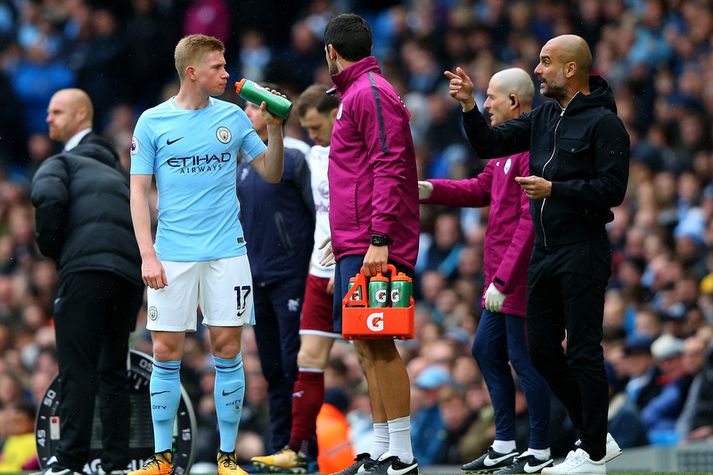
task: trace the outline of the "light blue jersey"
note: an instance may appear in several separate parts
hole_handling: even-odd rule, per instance
[[[154,248],[159,259],[170,261],[202,261],[239,256],[246,253],[242,229],[239,219],[240,206],[236,192],[236,170],[239,157],[249,162],[267,150],[243,110],[234,104],[211,98],[207,107],[199,110],[186,110],[177,106],[173,98],[144,112],[137,122],[131,147],[131,174],[155,174],[158,191],[158,227]]]

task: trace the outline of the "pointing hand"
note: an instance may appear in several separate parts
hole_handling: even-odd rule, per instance
[[[450,80],[449,87],[449,93],[453,98],[461,103],[464,112],[467,112],[471,110],[475,107],[475,102],[473,96],[473,82],[461,67],[457,67],[455,73],[448,70],[444,72],[445,77]]]

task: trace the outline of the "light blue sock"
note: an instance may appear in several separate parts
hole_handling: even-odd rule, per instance
[[[150,394],[155,450],[156,454],[172,448],[174,422],[180,400],[180,361],[158,361],[154,359],[150,382]]]
[[[245,388],[245,379],[241,353],[233,358],[221,358],[213,355],[216,372],[214,390],[216,412],[220,437],[220,451],[232,453],[235,449],[239,423],[241,417]]]

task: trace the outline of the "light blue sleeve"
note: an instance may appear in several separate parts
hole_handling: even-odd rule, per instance
[[[252,124],[242,109],[238,108],[237,115],[236,113],[238,130],[240,130],[240,135],[239,152],[242,159],[249,163],[263,153],[264,153],[267,147],[258,135],[252,126]]]
[[[140,116],[135,127],[132,139],[130,155],[131,157],[131,174],[139,174],[150,175],[154,174],[154,165],[156,150],[155,138],[147,122],[146,113]]]

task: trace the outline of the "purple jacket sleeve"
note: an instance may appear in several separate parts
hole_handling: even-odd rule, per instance
[[[406,151],[410,137],[408,114],[403,105],[373,86],[359,91],[354,98],[354,118],[360,131],[362,132],[369,160],[373,168],[373,182],[372,203],[373,211],[371,219],[370,232],[392,237],[392,229],[396,221],[397,211],[403,198],[401,191],[407,175],[406,168],[409,155]]]
[[[529,200],[523,190],[518,190],[521,196],[518,223],[508,248],[501,260],[498,268],[493,277],[493,283],[497,289],[507,295],[513,291],[518,281],[517,277],[525,274],[531,254],[534,241],[534,231],[532,219],[529,208],[530,204]],[[518,176],[529,176],[529,153],[519,154]]]
[[[434,204],[458,207],[478,207],[489,206],[491,199],[491,191],[493,175],[492,168],[489,163],[482,172],[475,177],[470,179],[458,180],[451,180],[439,179],[427,180],[433,184],[433,191],[430,198],[421,202],[425,204]]]

